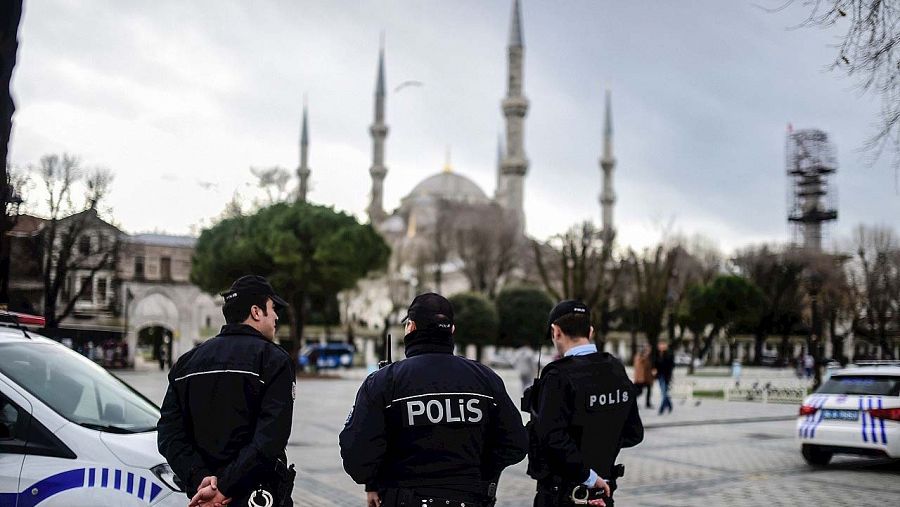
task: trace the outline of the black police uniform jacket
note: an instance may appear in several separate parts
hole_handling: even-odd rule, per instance
[[[636,402],[636,389],[626,373],[621,361],[606,352],[597,352],[585,355],[564,357],[549,364],[543,371],[540,379],[531,393],[532,417],[528,425],[530,446],[528,474],[542,483],[580,484],[588,478],[591,468],[601,477],[610,479],[619,449],[636,445],[643,440],[643,427]]]
[[[242,324],[226,324],[218,335],[181,356],[169,373],[169,386],[163,402],[158,429],[158,449],[183,483],[188,497],[192,497],[203,477],[217,475],[219,489],[226,497],[237,498],[248,495],[254,487],[271,479],[275,459],[286,460],[285,449],[290,432],[296,379],[293,361],[288,353],[250,326]]]
[[[359,484],[365,484],[368,492],[400,487],[437,487],[460,491],[479,492],[480,484],[496,481],[504,468],[520,462],[527,454],[527,437],[520,414],[507,393],[502,380],[489,368],[477,362],[453,355],[453,343],[449,333],[425,328],[406,335],[406,359],[389,365],[370,375],[359,389],[354,406],[340,435],[341,454],[345,471]]]

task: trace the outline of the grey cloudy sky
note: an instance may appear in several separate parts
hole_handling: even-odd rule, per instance
[[[475,180],[490,195],[494,190],[497,135],[504,128],[499,104],[505,92],[510,0],[287,1],[249,2],[236,0],[127,2],[112,0],[26,0],[13,87],[18,106],[11,149],[12,162],[23,166],[50,152],[77,152],[87,164],[108,166],[117,176],[109,204],[124,230],[184,233],[218,215],[235,190],[251,199],[249,166],[296,167],[302,95],[309,94],[312,199],[363,217],[368,196],[373,96],[379,33],[385,30],[388,89],[406,80],[422,81],[423,87],[409,87],[388,96],[386,207],[393,208],[418,181],[442,169],[448,144],[456,171]],[[889,159],[869,168],[857,150],[871,133],[879,103],[876,98],[860,96],[850,81],[822,70],[832,60],[837,31],[787,30],[804,19],[802,8],[772,14],[745,0],[666,1],[524,0],[525,92],[531,103],[526,123],[526,151],[530,160],[525,199],[529,234],[542,239],[586,218],[599,221],[600,158],[604,88],[612,89],[616,151],[617,223],[623,243],[641,246],[654,241],[669,222],[679,231],[709,235],[727,249],[753,242],[787,240],[784,126],[825,129],[837,145],[840,168],[834,181],[839,192],[839,219],[831,237],[845,237],[857,223],[898,224],[900,201]],[[755,0],[774,7],[781,1]]]

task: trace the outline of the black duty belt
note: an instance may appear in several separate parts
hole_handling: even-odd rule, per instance
[[[384,507],[486,507],[494,504],[496,492],[496,482],[470,481],[466,483],[462,483],[457,480],[441,480],[424,483],[408,484],[400,484],[394,487],[387,487],[380,491],[381,500]]]

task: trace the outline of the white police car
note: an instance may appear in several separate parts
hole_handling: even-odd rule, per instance
[[[809,464],[819,466],[827,465],[835,453],[900,458],[900,365],[894,364],[862,365],[837,371],[813,394],[807,397],[801,406],[796,429],[803,457]]]
[[[10,321],[42,325],[40,319],[0,311],[0,344],[0,507],[14,507],[147,506],[185,506],[187,501],[171,470],[157,450],[157,435],[155,429],[159,416],[159,408],[98,365],[60,344],[14,325]]]

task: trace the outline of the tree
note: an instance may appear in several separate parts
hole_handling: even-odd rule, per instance
[[[85,293],[98,272],[115,268],[120,243],[118,230],[110,226],[107,232],[98,231],[97,241],[92,241],[88,234],[101,223],[98,217],[98,210],[108,193],[113,177],[111,171],[104,169],[83,170],[79,158],[69,154],[55,155],[43,156],[37,166],[33,168],[44,187],[48,220],[40,235],[43,255],[42,273],[46,327],[54,328],[73,311],[76,303]],[[84,199],[80,209],[72,202],[79,182],[84,182]],[[77,275],[90,283],[74,283],[71,275]],[[60,297],[69,284],[64,298]],[[73,293],[74,286],[79,287]]]
[[[590,309],[598,310],[600,320],[599,325],[594,327],[600,331],[601,340],[605,337],[609,298],[621,271],[617,269],[612,257],[611,246],[604,244],[602,232],[589,221],[572,227],[565,233],[553,237],[546,244],[532,243],[536,266],[540,279],[549,295],[555,300],[574,299],[582,300]]]
[[[517,229],[515,216],[495,203],[481,205],[471,205],[462,213],[456,213],[455,220],[456,251],[462,263],[462,270],[468,281],[472,290],[493,298],[504,279],[517,264],[520,250],[521,238]]]
[[[890,0],[802,0],[801,4],[811,12],[801,26],[816,27],[837,27],[846,31],[837,46],[837,53],[830,68],[842,72],[856,81],[862,92],[881,96],[881,116],[878,120],[876,133],[867,141],[867,148],[874,152],[873,161],[878,158],[886,145],[891,145],[895,154],[895,164],[900,171],[900,81],[898,77],[900,66],[900,3]]]
[[[476,345],[480,360],[482,346],[495,343],[498,327],[498,318],[497,311],[493,303],[482,294],[475,292],[465,292],[454,295],[449,298],[454,310],[454,322],[456,329],[454,336],[457,343],[466,345],[471,344]]]
[[[281,203],[261,209],[254,214],[225,219],[201,233],[195,248],[191,276],[192,282],[208,292],[217,293],[226,289],[236,278],[250,273],[267,277],[272,285],[289,303],[290,338],[298,346],[303,336],[303,327],[311,310],[325,311],[325,308],[309,308],[314,301],[332,301],[340,291],[351,288],[370,271],[385,269],[390,251],[384,241],[371,226],[360,224],[351,216],[328,207],[298,202],[290,204]]]
[[[629,250],[628,268],[632,277],[634,295],[633,302],[636,312],[638,327],[645,336],[654,351],[663,327],[663,318],[667,310],[671,309],[670,292],[674,269],[680,249],[676,247],[667,248],[661,245],[653,250],[646,249],[640,256],[632,250]]]
[[[803,275],[810,260],[799,252],[785,251],[777,251],[766,245],[758,247],[749,247],[738,252],[733,261],[738,272],[753,282],[763,295],[763,301],[755,322],[750,323],[750,328],[754,335],[754,364],[761,364],[763,346],[768,335],[776,330],[778,325],[784,326],[796,323],[804,305]],[[786,327],[783,334],[785,341],[790,328]],[[784,342],[781,351],[782,355],[786,353]]]
[[[291,174],[288,170],[278,166],[274,166],[266,168],[259,168],[251,167],[250,171],[257,180],[257,187],[261,189],[265,192],[265,199],[259,200],[256,203],[258,207],[265,207],[287,200],[290,193],[288,186],[291,179]]]
[[[857,335],[879,346],[884,357],[894,358],[889,342],[890,337],[900,335],[900,248],[893,230],[886,227],[871,227],[859,226],[854,234],[857,249],[855,266],[858,289],[861,296],[858,316],[855,320],[854,330]]]
[[[496,300],[496,305],[499,322],[498,333],[499,339],[498,344],[502,346],[515,347],[527,346],[534,348],[540,347],[544,341],[547,324],[547,316],[553,307],[554,303],[544,291],[538,288],[518,286],[520,287],[507,287],[500,291]]]
[[[733,342],[730,335],[733,329],[743,327],[756,321],[763,305],[764,294],[753,283],[744,277],[733,275],[719,275],[711,283],[704,285],[695,285],[690,288],[687,296],[688,310],[685,318],[695,337],[692,357],[703,359],[710,349],[714,340],[723,332],[732,349],[731,354],[734,358]]]

